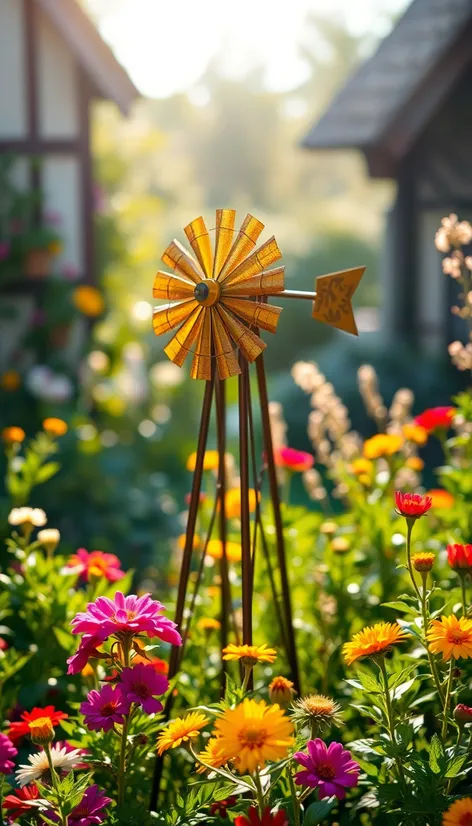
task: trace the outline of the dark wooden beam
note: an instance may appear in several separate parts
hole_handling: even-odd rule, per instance
[[[5,152],[10,151],[17,154],[32,155],[61,154],[74,154],[78,152],[80,147],[80,139],[43,139],[31,136],[23,140],[19,139],[15,140],[0,140],[0,152]]]

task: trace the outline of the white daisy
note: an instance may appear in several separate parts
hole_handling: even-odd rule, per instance
[[[28,523],[36,527],[43,527],[47,521],[46,513],[40,508],[21,507],[19,508],[13,508],[8,517],[8,521],[11,525],[16,526],[26,523]]]
[[[16,779],[20,786],[24,786],[41,778],[49,771],[49,765],[47,755],[44,750],[28,757],[30,765],[21,765],[19,769],[16,773]],[[67,752],[66,748],[60,748],[58,744],[51,747],[51,752],[52,764],[57,771],[67,774],[76,767],[76,765],[83,761],[83,756],[81,756],[81,750],[77,749]]]

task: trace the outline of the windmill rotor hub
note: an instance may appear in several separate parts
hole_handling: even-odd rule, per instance
[[[205,279],[196,285],[194,292],[194,297],[201,305],[206,307],[214,305],[219,300],[221,289],[219,282],[213,279]]]

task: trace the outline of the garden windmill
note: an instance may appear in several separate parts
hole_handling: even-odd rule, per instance
[[[215,398],[219,463],[215,504],[210,534],[217,515],[222,546],[221,568],[221,648],[227,644],[231,600],[226,553],[225,474],[226,424],[225,379],[238,375],[239,415],[242,575],[242,642],[252,644],[252,594],[256,532],[259,527],[283,643],[296,689],[300,692],[300,686],[277,476],[272,442],[263,351],[266,345],[258,335],[259,329],[275,333],[282,308],[267,303],[268,297],[309,299],[313,302],[313,318],[350,333],[358,335],[350,300],[366,268],[359,267],[316,278],[316,293],[284,290],[284,267],[267,269],[282,257],[274,236],[255,248],[264,225],[248,213],[239,230],[235,230],[235,210],[221,209],[217,212],[214,245],[202,217],[195,219],[184,229],[194,255],[174,239],[161,258],[175,273],[158,272],[154,280],[153,296],[170,302],[154,310],[153,325],[156,336],[177,330],[164,349],[167,356],[181,367],[188,356],[192,356],[190,377],[206,381],[176,608],[175,621],[182,628],[191,564],[211,410]],[[255,361],[267,472],[275,522],[277,562],[281,594],[280,604],[257,502],[254,535],[251,545],[249,494],[251,468],[256,478],[256,455],[254,442],[249,365]],[[184,646],[173,648],[169,668],[170,679],[178,670],[191,619],[191,610],[183,635]],[[156,801],[161,766],[157,765],[151,807]],[[193,607],[204,562],[205,546],[200,561],[200,572],[192,599]]]

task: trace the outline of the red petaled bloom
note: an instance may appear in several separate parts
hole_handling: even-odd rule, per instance
[[[314,463],[314,458],[311,454],[288,447],[281,447],[275,450],[274,456],[276,465],[296,472],[303,472],[310,469]]]
[[[22,815],[31,811],[33,807],[31,802],[40,798],[39,789],[33,784],[20,788],[14,789],[12,793],[5,796],[3,800],[3,807],[7,811],[9,821],[14,822]]]
[[[458,704],[454,710],[454,717],[455,721],[459,724],[464,724],[472,722],[472,708],[464,704]]]
[[[228,798],[211,804],[210,809],[210,815],[217,816],[223,819],[227,818],[227,809],[233,807],[236,803],[238,799],[234,796],[229,796]]]
[[[472,570],[472,544],[451,544],[447,546],[447,551],[448,563],[453,570]]]
[[[405,517],[419,518],[432,508],[432,500],[430,496],[411,493],[404,493],[396,490],[395,495],[396,509],[399,514]]]
[[[271,814],[270,809],[266,808],[261,818],[259,815],[256,807],[253,806],[249,809],[247,817],[242,815],[236,817],[234,822],[235,826],[289,826],[289,821],[287,815],[283,810],[279,810],[277,813]]]
[[[75,554],[71,556],[66,567],[77,569],[80,580],[84,582],[88,582],[94,578],[98,579],[102,577],[111,582],[117,581],[126,575],[121,569],[121,563],[119,559],[116,555],[96,550],[89,552],[83,548],[79,548]]]
[[[49,718],[53,727],[60,725],[61,720],[65,719],[69,716],[61,711],[56,711],[53,705],[42,708],[33,708],[31,712],[23,712],[21,715],[21,721],[11,723],[7,733],[11,740],[15,742],[20,738],[29,734],[30,730],[29,725],[32,722],[41,718]]]
[[[453,406],[440,406],[427,409],[415,418],[415,423],[429,432],[432,432],[437,429],[449,429],[456,410]]]

